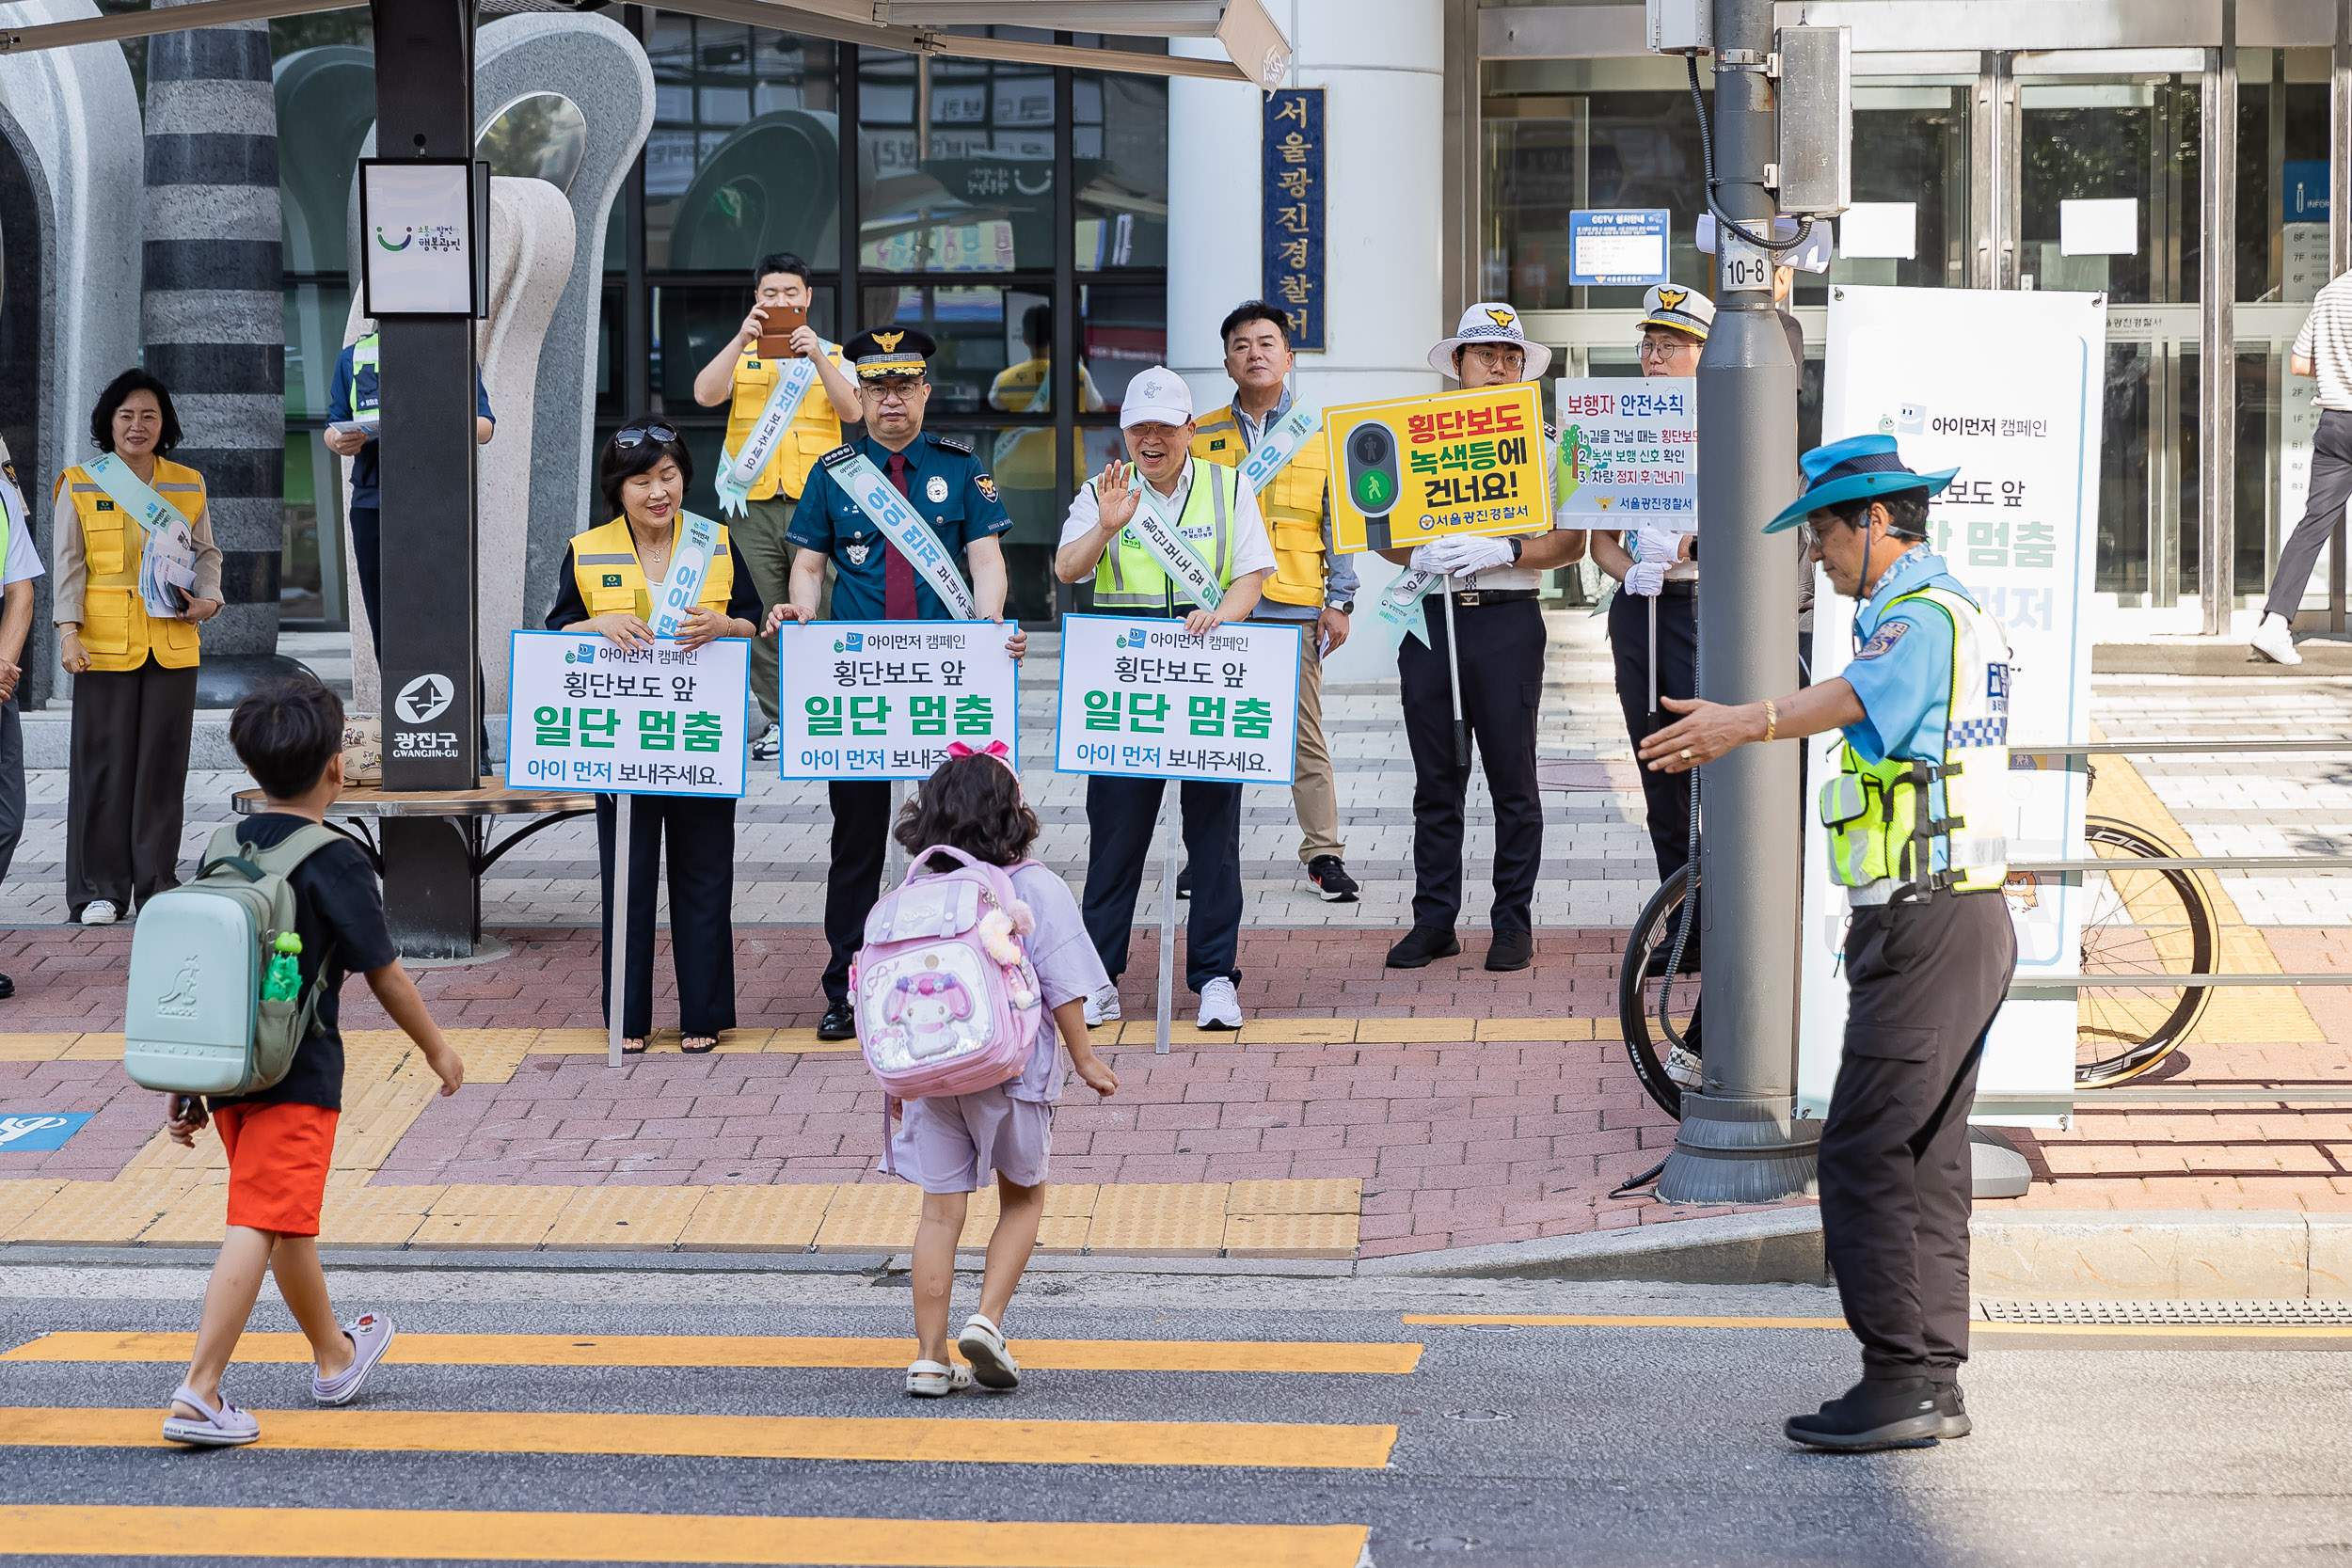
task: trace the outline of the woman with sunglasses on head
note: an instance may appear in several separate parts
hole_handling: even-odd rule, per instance
[[[626,993],[622,1005],[625,1053],[643,1053],[650,1033],[657,876],[666,830],[675,967],[685,1053],[707,1053],[736,1022],[731,919],[734,800],[641,794],[632,805]],[[617,432],[603,452],[597,482],[614,519],[573,538],[567,549],[546,626],[552,630],[600,635],[626,650],[647,650],[654,646],[652,593],[669,578],[694,464],[675,428],[643,417]],[[720,525],[703,587],[675,641],[691,649],[722,638],[753,638],[762,612],[747,566]],[[606,943],[611,944],[615,798],[599,795],[597,816]],[[611,1014],[610,964],[606,962],[604,1008]]]

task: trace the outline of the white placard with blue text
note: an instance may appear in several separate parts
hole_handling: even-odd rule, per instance
[[[691,650],[667,640],[644,651],[630,651],[596,633],[517,631],[511,634],[506,784],[520,789],[583,789],[610,793],[740,798],[744,792],[749,642],[723,638]]]
[[[1571,211],[1568,252],[1569,282],[1572,286],[1645,286],[1668,283],[1671,212],[1666,209]]]
[[[1056,733],[1057,771],[1117,776],[1279,784],[1292,784],[1295,767],[1301,631],[1296,627],[1258,624],[1224,625],[1206,637],[1188,636],[1181,620],[1074,614],[1064,618]]]
[[[2090,629],[2106,341],[2104,300],[2093,293],[1836,286],[1831,291],[1822,438],[1882,433],[1896,436],[1905,464],[1922,473],[1957,467],[1956,480],[1930,507],[1929,546],[2008,632],[2011,652],[2010,745],[2084,743],[2090,725]],[[1823,1115],[1840,1060],[1848,992],[1841,964],[1848,902],[1828,877],[1825,835],[1817,811],[1807,810],[1799,1072],[1800,1110]],[[1979,1072],[1979,1093],[2072,1101],[2078,1004],[2066,995],[2010,999],[1995,1021]],[[2011,753],[2008,837],[2011,861],[2085,859],[2086,775],[2065,760]],[[2006,890],[2018,939],[2017,978],[2078,972],[2085,888],[2019,873]],[[1853,606],[1817,570],[1811,671],[1816,684],[1836,676],[1851,659]],[[1836,771],[1839,737],[1835,732],[1807,740],[1814,788]]]
[[[926,779],[946,760],[949,744],[959,741],[978,751],[1001,739],[1018,768],[1018,664],[1004,649],[1011,626],[984,621],[787,622],[779,628],[780,776],[787,780]]]

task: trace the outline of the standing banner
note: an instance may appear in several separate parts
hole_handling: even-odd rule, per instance
[[[1643,378],[1562,378],[1556,382],[1555,408],[1561,428],[1557,462],[1559,513],[1612,530],[1655,529],[1687,533],[1696,529],[1696,461],[1698,437],[1694,377]]]
[[[1017,702],[1019,665],[1004,649],[1010,626],[987,621],[787,622],[779,627],[780,776],[790,781],[927,779],[946,758],[948,745],[958,739],[977,750],[1002,739],[1019,768]]]
[[[1290,784],[1294,778],[1301,628],[1251,624],[1223,626],[1205,638],[1187,635],[1181,621],[1099,615],[1064,616],[1056,733],[1056,769],[1062,772],[1216,782]]]
[[[691,650],[665,641],[644,652],[626,649],[595,633],[518,630],[511,634],[506,784],[519,789],[589,789],[605,793],[740,798],[744,792],[749,642],[723,638]]]
[[[1532,381],[1444,394],[1327,408],[1323,426],[1334,484],[1330,488],[1334,546],[1343,553],[1409,546],[1449,536],[1508,536],[1549,530],[1552,520],[1539,389]]]
[[[2105,299],[2098,294],[1837,286],[1831,290],[1822,439],[1873,433],[1895,435],[1906,465],[1921,473],[1958,467],[1956,480],[1931,506],[1929,546],[2009,633],[2012,671],[2009,736],[2011,746],[2087,742],[2090,713],[2089,610],[2093,580],[2106,338]],[[1828,877],[1824,827],[1807,809],[1798,1099],[1801,1116],[1824,1114],[1838,1069],[1847,1001],[1842,961],[1848,901]],[[1979,1120],[2053,1125],[2072,1104],[2078,1022],[2073,991],[2013,995],[1997,1017],[1979,1072],[1979,1094],[2049,1105],[2047,1116],[1984,1115]],[[2011,861],[2083,859],[2087,780],[2076,759],[2030,757],[2011,751],[2008,834]],[[2017,980],[2078,972],[2086,888],[2019,873],[2005,889],[2018,935]],[[1817,683],[1837,676],[1852,657],[1852,601],[1836,594],[1817,568],[1812,673]],[[1807,739],[1812,788],[1836,773],[1840,736],[1835,732]]]

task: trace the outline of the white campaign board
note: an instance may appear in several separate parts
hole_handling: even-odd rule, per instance
[[[787,623],[779,628],[781,777],[793,780],[926,779],[946,759],[948,744],[959,740],[977,751],[1003,740],[1018,768],[1017,695],[1019,665],[1005,650],[1010,626],[984,621]]]
[[[666,640],[644,651],[628,650],[594,632],[517,631],[511,638],[506,784],[513,788],[739,798],[744,794],[749,641],[722,638],[691,650]]]
[[[1930,546],[2008,631],[2012,657],[2009,734],[2012,746],[2088,741],[2091,634],[2086,616],[2093,579],[2106,332],[2101,294],[1838,286],[1831,288],[1822,439],[1875,433],[1895,435],[1906,465],[1921,473],[1958,467],[1953,484],[1931,506]],[[1841,964],[1848,902],[1828,876],[1824,829],[1807,801],[1798,1100],[1801,1116],[1824,1114],[1838,1067],[1848,997]],[[2077,1006],[2071,995],[2008,1001],[1989,1038],[1978,1091],[2072,1102]],[[2085,775],[2065,759],[2012,756],[2008,832],[2011,860],[2084,859]],[[2077,972],[2085,889],[2020,876],[2007,892],[2019,940],[2018,978]],[[1851,658],[1853,605],[1817,576],[1812,671],[1817,683],[1836,676]],[[1836,772],[1840,736],[1835,732],[1807,740],[1812,788]],[[2048,1120],[1986,1114],[1985,1120]]]
[[[1297,626],[1253,624],[1224,625],[1206,637],[1188,636],[1180,620],[1074,614],[1064,618],[1056,733],[1057,772],[1288,785],[1294,780],[1301,631]]]

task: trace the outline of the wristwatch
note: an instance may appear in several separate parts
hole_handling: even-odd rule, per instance
[[[1351,599],[1336,604],[1327,604],[1326,608],[1344,615],[1353,615],[1355,609],[1355,601]]]
[[[1508,540],[1513,563],[1517,564],[1521,559],[1526,542],[1523,537],[1514,536]]]

